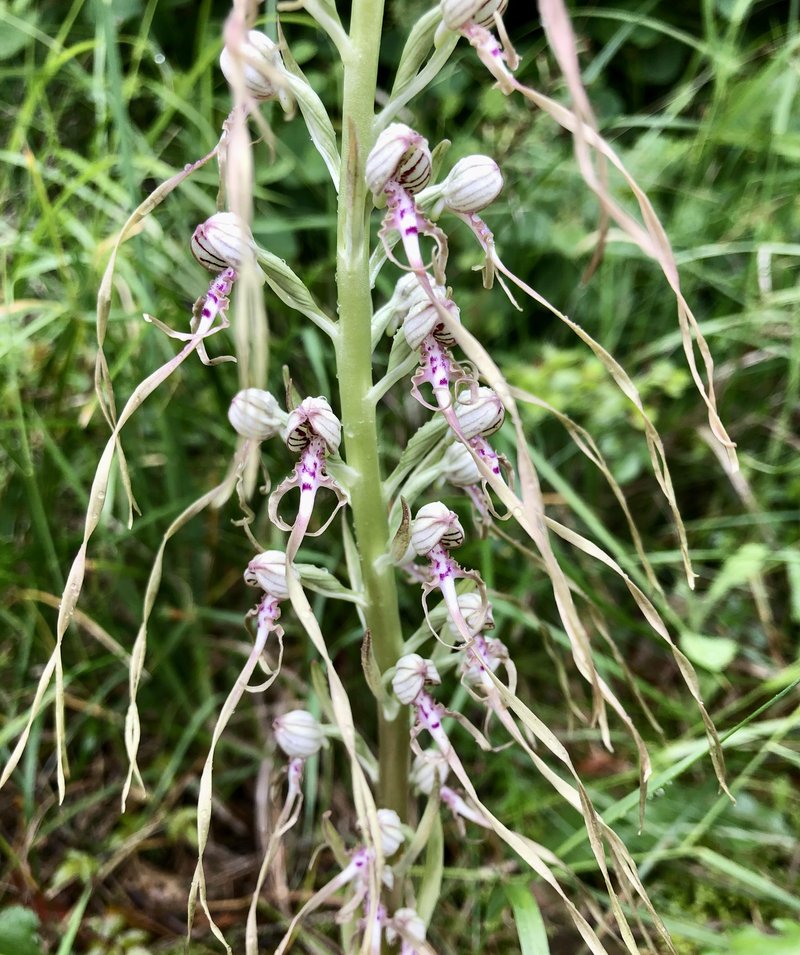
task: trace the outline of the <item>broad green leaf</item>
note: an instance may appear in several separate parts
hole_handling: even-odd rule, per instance
[[[513,909],[522,955],[550,955],[549,944],[542,915],[533,893],[526,887],[517,883],[512,883],[504,887],[505,893]]]
[[[422,877],[417,896],[417,912],[428,927],[440,896],[444,865],[444,837],[440,814],[433,822],[432,828],[425,852],[425,859]]]
[[[732,639],[724,637],[708,636],[696,633],[686,632],[680,636],[680,647],[692,662],[712,672],[720,672],[727,668],[736,656],[738,651],[737,643]]]
[[[770,555],[769,548],[765,544],[754,542],[745,544],[726,560],[704,598],[707,611],[731,590],[745,584],[755,575],[761,572]]]
[[[43,955],[43,951],[39,942],[38,936],[39,918],[32,910],[19,906],[13,906],[0,912],[0,955]]]
[[[703,950],[702,955],[796,955],[800,950],[800,923],[791,920],[779,919],[772,923],[778,934],[769,935],[751,926],[734,931],[726,935],[724,949]]]

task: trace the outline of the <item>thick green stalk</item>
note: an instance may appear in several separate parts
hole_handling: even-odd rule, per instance
[[[366,157],[372,143],[377,66],[383,15],[383,0],[353,0],[350,39],[352,46],[344,65],[342,164],[338,204],[337,275],[339,318],[337,345],[337,367],[347,464],[355,472],[351,482],[351,505],[367,601],[365,613],[378,665],[382,672],[395,663],[403,648],[394,571],[390,563],[379,560],[387,553],[389,533],[386,508],[382,493],[375,405],[367,396],[372,385],[371,329],[372,305],[369,277],[369,212],[371,206],[364,176]],[[379,805],[396,810],[405,819],[407,814],[409,727],[405,712],[393,722],[386,721],[379,709]]]

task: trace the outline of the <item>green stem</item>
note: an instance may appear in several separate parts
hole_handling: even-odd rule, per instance
[[[366,157],[372,144],[377,66],[383,15],[383,0],[352,0],[350,55],[345,62],[343,105],[342,166],[338,204],[337,257],[337,282],[340,319],[337,340],[337,367],[347,464],[354,472],[350,487],[352,511],[367,602],[365,614],[377,662],[382,672],[395,663],[402,651],[402,636],[393,566],[383,558],[390,544],[387,511],[382,495],[375,403],[368,396],[372,385],[371,317],[372,305],[369,276],[369,216],[372,206],[364,176]],[[409,724],[405,709],[393,723],[385,719],[379,707],[379,806],[395,809],[405,819],[407,815],[409,750]]]

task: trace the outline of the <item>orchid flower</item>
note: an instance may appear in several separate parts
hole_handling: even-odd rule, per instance
[[[443,22],[448,28],[462,34],[475,49],[479,57],[489,70],[504,93],[510,93],[516,88],[517,82],[511,72],[518,67],[519,59],[508,37],[501,15],[507,5],[508,0],[441,0],[440,6]],[[490,30],[489,25],[497,29],[500,42]]]
[[[412,769],[412,779],[417,789],[425,795],[430,795],[438,783],[440,800],[451,812],[461,833],[465,833],[464,820],[469,821],[483,828],[492,828],[484,815],[476,808],[468,803],[457,791],[445,784],[450,770],[447,761],[438,749],[429,749],[416,754]]]
[[[273,827],[264,855],[248,911],[245,930],[245,955],[258,955],[257,926],[257,905],[265,879],[279,847],[282,838],[297,822],[302,807],[303,797],[301,785],[306,758],[297,756],[290,759],[286,770],[287,780],[287,791],[283,807]]]
[[[272,684],[280,671],[283,649],[283,629],[277,622],[280,616],[280,602],[289,598],[286,577],[286,556],[280,551],[267,551],[250,560],[244,576],[247,584],[261,587],[264,593],[256,608],[249,612],[248,617],[256,616],[256,637],[251,651],[221,710],[212,734],[212,739],[201,776],[197,814],[198,859],[189,894],[188,909],[188,926],[192,925],[197,896],[214,935],[231,951],[221,931],[214,921],[208,906],[203,860],[211,822],[213,765],[216,747],[223,732],[245,692],[261,692]],[[270,633],[275,634],[279,642],[280,652],[278,667],[262,685],[250,686],[249,681],[264,651]]]
[[[437,284],[443,284],[448,251],[447,238],[444,232],[430,221],[417,207],[414,195],[428,183],[432,168],[430,148],[424,137],[403,123],[393,123],[381,132],[368,156],[365,171],[367,183],[376,200],[383,196],[387,204],[387,211],[379,235],[388,259],[401,268],[409,268],[417,277],[423,288],[430,294],[431,283],[427,272],[428,266],[423,262],[419,235],[430,235],[436,244],[432,265]],[[404,266],[394,256],[388,237],[393,231],[397,232],[403,245],[408,265]]]
[[[464,540],[464,532],[456,514],[439,501],[421,507],[411,525],[411,547],[415,553],[429,559],[428,578],[423,585],[423,609],[432,632],[439,638],[430,621],[427,606],[427,596],[432,590],[440,589],[451,622],[463,641],[462,647],[470,645],[477,630],[473,629],[465,618],[458,600],[455,584],[456,579],[470,579],[477,583],[482,602],[486,604],[485,585],[477,571],[466,571],[450,556],[449,548],[460,546]]]
[[[326,456],[337,451],[341,440],[341,424],[324,397],[305,398],[299,406],[290,413],[287,424],[286,443],[290,450],[301,453],[293,473],[282,482],[269,497],[268,511],[270,519],[280,530],[291,531],[286,550],[287,560],[293,561],[299,547],[307,533],[317,492],[322,487],[330,489],[337,498],[336,506],[321,528],[308,536],[318,536],[326,530],[338,512],[348,502],[347,495],[326,469]],[[300,488],[300,502],[294,525],[288,525],[278,514],[279,504],[287,492],[294,487]]]
[[[293,918],[286,934],[274,954],[283,955],[291,942],[295,928],[306,915],[318,908],[343,888],[350,887],[350,897],[340,908],[336,917],[337,922],[342,923],[351,920],[361,907],[363,914],[361,927],[369,941],[367,950],[375,955],[380,955],[381,932],[386,919],[386,909],[380,902],[374,908],[374,919],[368,924],[370,910],[369,887],[372,880],[372,870],[377,860],[376,849],[360,845],[350,852],[349,860],[340,873],[335,876],[306,902]],[[377,809],[377,815],[381,839],[381,854],[385,857],[394,854],[405,839],[400,820],[396,812],[388,809]],[[382,871],[384,885],[390,888],[393,884],[392,870],[384,865]]]

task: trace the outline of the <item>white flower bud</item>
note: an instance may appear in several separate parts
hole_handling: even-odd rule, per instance
[[[478,435],[489,435],[497,431],[503,423],[505,411],[501,401],[497,394],[490,388],[481,386],[474,394],[470,390],[463,391],[457,398],[454,410],[465,437],[469,439]]]
[[[481,483],[482,476],[472,455],[466,446],[460,442],[456,442],[449,446],[441,461],[442,475],[448,482],[458,487],[467,487]]]
[[[312,436],[318,436],[323,440],[329,452],[337,451],[341,441],[341,423],[332,410],[325,397],[305,398],[289,415],[286,427],[287,429],[286,443],[290,450],[299,452],[303,450]]]
[[[442,0],[440,5],[442,18],[447,27],[453,30],[457,30],[471,21],[481,26],[490,26],[494,21],[494,12],[502,14],[506,9],[508,0]]]
[[[244,259],[255,261],[255,244],[251,231],[234,212],[220,212],[213,215],[195,229],[191,241],[191,251],[199,263],[211,271],[218,272],[230,267],[239,270]]]
[[[502,174],[496,162],[490,157],[482,155],[472,155],[462,159],[456,163],[442,184],[442,194],[446,205],[454,211],[466,214],[477,213],[494,201],[501,192],[504,182]]]
[[[286,577],[286,556],[283,551],[271,550],[259,554],[250,561],[244,575],[244,580],[248,585],[261,587],[268,594],[279,600],[289,599]]]
[[[404,907],[396,910],[386,926],[386,937],[389,944],[394,944],[398,937],[414,946],[425,944],[426,934],[426,927],[423,920],[414,909]],[[414,947],[414,951],[418,950]]]
[[[249,388],[238,392],[234,397],[228,411],[228,418],[238,434],[245,438],[262,441],[274,436],[285,426],[288,416],[279,406],[276,399],[268,392],[257,388]]]
[[[298,709],[289,712],[275,719],[272,723],[276,741],[285,754],[291,758],[296,757],[306,759],[314,755],[320,750],[323,740],[323,731],[321,725],[311,713],[305,710]]]
[[[378,137],[366,160],[365,177],[368,185],[376,199],[382,192],[388,182],[393,181],[404,187],[409,193],[416,193],[428,183],[431,175],[431,154],[426,139],[403,123],[392,123]]]
[[[425,684],[440,684],[441,679],[432,660],[423,659],[420,655],[414,653],[401,657],[396,664],[396,671],[392,681],[393,691],[401,703],[408,704],[412,703],[422,690]]]
[[[397,812],[391,809],[383,808],[377,810],[377,815],[381,837],[382,852],[385,857],[391,857],[405,841],[405,836],[400,818]]]
[[[440,786],[444,784],[449,773],[448,763],[439,750],[429,749],[422,754],[415,756],[411,773],[411,781],[417,789],[424,794],[428,795],[433,791],[437,778]]]
[[[403,321],[403,330],[405,338],[412,350],[418,350],[425,338],[432,334],[441,342],[446,345],[451,345],[456,342],[452,335],[445,327],[439,312],[434,306],[423,289],[420,288],[421,295],[414,297],[410,308]],[[434,285],[434,295],[457,322],[461,319],[458,307],[447,296],[446,289],[442,286]]]
[[[241,59],[243,75],[247,90],[253,98],[260,101],[273,99],[280,96],[283,90],[279,75],[284,69],[278,46],[264,33],[251,29],[247,34],[247,38],[235,53],[225,45],[220,57],[220,67],[228,83],[233,86],[236,74],[235,59],[238,55]]]
[[[493,629],[495,625],[491,603],[483,597],[479,591],[470,591],[457,595],[457,601],[468,630],[473,637],[477,636],[487,630]],[[463,633],[448,615],[445,631],[456,641],[463,640]]]
[[[491,603],[486,602],[478,591],[471,591],[457,595],[457,602],[470,631],[473,635],[487,629],[493,629],[495,625]]]
[[[233,86],[236,75],[235,59],[238,55],[242,61],[242,70],[247,91],[255,99],[261,100],[274,99],[280,94],[281,87],[276,74],[283,70],[283,62],[278,46],[266,34],[256,30],[248,30],[246,39],[235,53],[226,46],[220,55],[219,65],[226,80]]]
[[[412,523],[411,534],[411,545],[416,554],[426,555],[439,543],[447,549],[460,546],[464,540],[464,532],[456,514],[450,510],[441,502],[434,502],[421,507]]]
[[[424,290],[421,286],[418,277],[412,272],[406,272],[397,280],[390,302],[394,310],[402,319],[412,306],[420,301],[420,295],[427,297]]]

